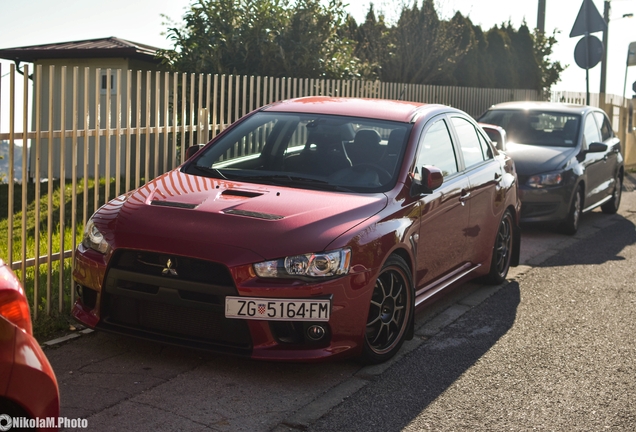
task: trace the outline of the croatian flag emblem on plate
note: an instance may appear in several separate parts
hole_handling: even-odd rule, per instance
[[[261,316],[262,315],[265,313],[265,304],[258,304],[258,312]]]

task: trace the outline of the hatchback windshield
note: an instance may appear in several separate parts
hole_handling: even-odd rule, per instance
[[[243,121],[183,168],[189,174],[249,182],[282,185],[291,187],[362,192],[377,192],[389,190],[395,183],[398,170],[411,124],[362,118],[309,114],[260,112]]]
[[[575,147],[578,138],[580,119],[580,115],[555,112],[547,112],[527,110],[488,110],[478,121],[501,126],[506,130],[509,142],[546,146]]]

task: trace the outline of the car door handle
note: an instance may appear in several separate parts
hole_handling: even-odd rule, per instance
[[[497,183],[501,183],[502,179],[503,181],[503,176],[501,174],[497,173],[495,173],[494,178]]]
[[[466,191],[467,190],[462,190],[459,199],[459,200],[463,206],[467,200],[468,200],[470,196],[470,192]]]

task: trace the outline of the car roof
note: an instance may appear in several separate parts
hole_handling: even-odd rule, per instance
[[[581,114],[592,110],[597,111],[597,109],[593,107],[585,105],[537,101],[518,101],[516,102],[506,102],[497,104],[490,107],[489,110],[529,110],[548,111],[575,114]]]
[[[425,104],[416,102],[380,99],[353,98],[320,96],[312,96],[276,102],[263,108],[264,111],[273,112],[283,112],[340,115],[404,122],[409,122],[426,113],[444,110],[449,111],[459,111],[444,105],[434,104]]]

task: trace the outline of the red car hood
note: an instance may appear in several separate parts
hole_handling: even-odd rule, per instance
[[[144,249],[199,257],[234,265],[283,257],[289,255],[321,251],[327,249],[334,239],[380,211],[386,206],[387,199],[384,194],[361,194],[312,190],[227,181],[189,175],[176,169],[161,176],[126,196],[115,199],[98,211],[94,218],[95,223],[109,243],[116,248]]]

